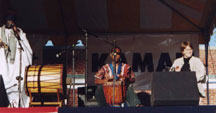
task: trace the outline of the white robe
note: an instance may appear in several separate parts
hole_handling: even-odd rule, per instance
[[[14,64],[12,64],[10,63],[10,59],[6,59],[4,48],[0,48],[0,74],[2,75],[4,82],[4,83],[8,97],[10,104],[15,107],[19,107],[18,104],[19,100],[18,85],[18,80],[16,80],[16,77],[19,76],[20,68],[20,53],[19,49],[20,47],[17,40],[17,47]],[[32,57],[33,55],[32,50],[24,32],[20,29],[20,35],[21,41],[20,41],[24,51],[22,51],[22,56],[21,67],[22,67],[21,71],[21,75],[23,78],[23,80],[21,82],[21,97],[20,101],[21,105],[20,107],[28,107],[29,105],[29,97],[25,94],[24,83],[25,70],[26,66],[28,66],[32,64]],[[1,35],[2,27],[0,27],[0,37]],[[7,34],[6,37],[8,38]],[[1,40],[1,36],[0,38]],[[17,86],[14,86],[15,85]]]

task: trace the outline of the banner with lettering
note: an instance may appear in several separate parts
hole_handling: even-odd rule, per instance
[[[101,36],[97,37],[89,36],[88,43],[88,72],[87,81],[88,85],[94,85],[94,76],[96,72],[100,69],[100,67],[107,63],[111,63],[111,59],[109,56],[110,51],[113,46],[113,41],[116,40],[116,46],[120,47],[123,53],[122,57],[122,61],[128,63],[132,68],[135,73],[136,78],[136,82],[134,84],[134,88],[137,90],[143,90],[151,88],[151,84],[152,76],[153,72],[163,72],[168,71],[169,67],[171,66],[173,62],[176,58],[181,56],[180,47],[180,43],[187,40],[193,44],[194,50],[194,55],[197,56],[199,55],[199,39],[198,35],[192,34],[172,34],[174,35],[166,34],[156,35],[113,35]]]

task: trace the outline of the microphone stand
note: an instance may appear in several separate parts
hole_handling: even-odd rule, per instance
[[[72,57],[72,68],[73,82],[73,107],[75,107],[75,53],[74,46],[73,44]],[[71,87],[71,86],[70,85],[70,87]]]
[[[70,79],[70,85],[67,98],[68,98],[69,101],[71,88],[72,86],[72,82],[73,84],[73,107],[75,107],[75,52],[74,48],[75,46],[74,43],[70,49],[72,49],[72,73],[73,79],[72,77],[73,81]]]
[[[87,86],[88,88],[87,84],[87,80],[88,70],[88,33],[85,29],[86,32],[84,32],[85,34],[86,43],[85,50],[86,53],[84,54],[86,55],[85,58],[85,66],[86,64],[85,69],[85,104],[87,101],[87,93],[88,95],[87,88],[88,90]],[[95,34],[94,36],[96,36]]]
[[[73,103],[73,107],[75,107],[75,44],[71,45],[73,46],[67,47],[65,48],[67,49],[60,51],[62,52],[57,53],[56,56],[57,58],[61,56],[62,54],[66,53],[67,54],[69,50],[72,50],[72,76],[73,76],[70,80],[70,84],[69,89],[67,95],[67,106],[70,98],[70,93],[72,85],[73,87],[73,92],[71,93],[73,93],[72,97],[73,95],[72,99]]]
[[[114,51],[113,49],[114,55],[113,53],[114,57],[114,63],[113,70],[114,68],[113,72],[114,71],[113,75],[114,73],[113,77],[114,75],[113,84],[113,107],[115,104],[115,89],[116,75],[117,77],[116,72],[116,49],[115,51],[116,46],[116,42],[114,39],[113,44]]]
[[[91,35],[97,38],[98,36],[96,34],[89,32],[88,33],[86,29],[85,29],[80,30],[84,33],[85,37],[86,44],[85,47],[85,56],[86,54],[85,59],[85,103],[87,103],[88,99],[87,101],[88,90],[87,92],[88,88],[87,80],[88,76],[88,35]]]
[[[14,32],[15,36],[17,39],[18,43],[20,47],[19,46],[20,58],[20,63],[19,70],[19,74],[16,78],[18,81],[18,88],[19,98],[18,103],[18,107],[21,107],[21,80],[23,80],[23,77],[21,76],[22,70],[22,51],[24,51],[24,50],[21,44],[20,40],[21,40],[19,35],[14,29],[13,27]]]

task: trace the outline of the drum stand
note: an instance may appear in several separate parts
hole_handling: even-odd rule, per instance
[[[51,106],[57,106],[62,107],[62,102],[60,96],[60,90],[56,89],[52,91],[46,91],[48,92],[43,91],[43,95],[41,91],[40,93],[40,97],[42,97],[47,94],[56,94],[57,100],[53,102],[54,101],[51,102],[42,100],[42,99],[38,102],[33,101],[33,96],[34,98],[33,94],[38,92],[36,91],[37,92],[29,90],[30,103],[29,104],[30,107],[35,106],[40,106],[38,105],[42,106],[46,105]]]

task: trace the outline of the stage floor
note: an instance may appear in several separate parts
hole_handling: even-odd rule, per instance
[[[21,108],[0,108],[0,113],[40,113],[216,113],[216,106],[165,106],[161,107],[126,107],[122,108],[118,107],[59,107],[61,108],[55,107],[39,107]]]

